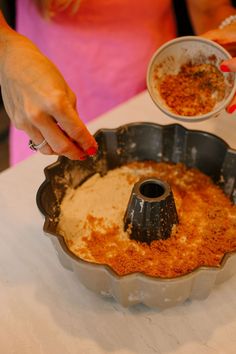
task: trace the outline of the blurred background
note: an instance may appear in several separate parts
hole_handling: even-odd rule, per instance
[[[0,172],[9,167],[9,147],[8,143],[9,131],[9,119],[4,109],[4,108],[0,94]],[[176,16],[177,22],[178,36],[189,35],[194,34],[190,23],[185,1],[186,0],[173,0]],[[0,7],[7,21],[12,28],[15,28],[15,0],[0,0]]]

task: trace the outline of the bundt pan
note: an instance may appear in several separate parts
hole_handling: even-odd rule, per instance
[[[188,299],[203,299],[207,297],[214,286],[226,280],[235,273],[236,265],[236,252],[226,253],[219,267],[201,267],[186,275],[169,279],[156,278],[139,273],[135,273],[119,277],[109,266],[91,263],[80,259],[70,252],[62,236],[57,233],[58,216],[60,211],[60,203],[68,187],[77,187],[90,176],[97,172],[103,175],[109,170],[129,162],[149,160],[157,161],[182,162],[190,167],[195,167],[204,173],[212,177],[215,182],[219,184],[224,191],[236,205],[236,151],[232,149],[220,138],[214,135],[199,131],[189,130],[177,124],[163,126],[152,123],[133,123],[114,129],[103,129],[98,131],[95,136],[100,148],[96,157],[83,162],[70,160],[60,156],[56,162],[45,168],[46,179],[39,188],[37,194],[37,206],[45,217],[44,228],[45,233],[50,237],[57,252],[61,264],[66,268],[74,272],[85,286],[96,293],[110,297],[114,297],[122,306],[127,306],[142,303],[150,307],[165,308],[182,303]]]

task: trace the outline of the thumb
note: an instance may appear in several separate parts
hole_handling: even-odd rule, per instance
[[[226,72],[236,72],[236,57],[234,57],[234,58],[223,61],[220,66],[221,71]]]

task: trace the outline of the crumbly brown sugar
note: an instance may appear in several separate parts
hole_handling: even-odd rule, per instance
[[[70,250],[80,258],[96,263],[107,264],[119,275],[123,275],[135,272],[139,272],[156,277],[168,278],[174,277],[188,273],[200,266],[219,266],[223,256],[227,252],[236,250],[236,208],[225,195],[221,189],[213,183],[211,179],[196,169],[188,169],[182,164],[178,164],[147,162],[135,162],[110,171],[103,178],[96,174],[88,180],[76,190],[68,191],[62,202],[59,226],[59,233],[63,235]],[[171,185],[179,218],[179,224],[173,227],[171,237],[166,240],[153,241],[150,246],[144,243],[140,243],[129,239],[128,234],[123,229],[123,218],[133,185],[143,176],[155,176],[160,179],[165,180]]]
[[[221,101],[225,95],[225,86],[223,74],[212,64],[200,64],[196,65],[190,64],[186,64],[181,67],[179,74],[173,75],[166,75],[160,83],[159,88],[160,94],[166,103],[175,114],[186,116],[193,116],[206,114],[214,108],[217,102]]]

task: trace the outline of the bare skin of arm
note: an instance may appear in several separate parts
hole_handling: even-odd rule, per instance
[[[35,144],[40,144],[44,139],[49,143],[40,150],[43,154],[54,154],[63,155],[71,159],[83,159],[88,155],[96,154],[97,148],[97,143],[80,118],[76,109],[76,100],[75,96],[54,64],[40,52],[38,48],[27,38],[19,34],[9,27],[0,11],[0,82],[3,100],[5,108],[13,124],[17,128],[25,131]]]

